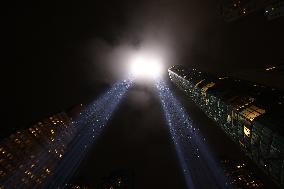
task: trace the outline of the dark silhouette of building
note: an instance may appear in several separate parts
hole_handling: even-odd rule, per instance
[[[98,186],[97,188],[102,189],[132,189],[134,188],[133,183],[133,174],[129,171],[123,170],[118,171],[113,172],[108,176],[103,178],[101,182]]]
[[[171,81],[183,91],[204,111],[206,115],[215,121],[244,151],[265,173],[279,185],[284,186],[284,166],[283,162],[284,156],[284,130],[283,126],[284,118],[284,93],[282,91],[259,84],[226,76],[218,77],[209,75],[193,69],[189,70],[182,66],[173,66],[168,70]]]
[[[264,188],[264,184],[262,183],[261,179],[257,178],[257,177],[248,167],[246,163],[232,160],[227,159],[223,159],[221,162],[221,164],[224,170],[225,175],[229,178],[230,185],[234,188],[239,189],[257,189]]]
[[[283,63],[281,64],[276,64],[260,68],[256,69],[250,69],[242,70],[236,73],[232,73],[231,76],[244,79],[267,86],[269,86],[272,88],[277,88],[281,90],[284,90],[284,65]]]
[[[276,13],[277,15],[281,12],[281,8],[276,10],[276,5],[277,5],[282,1],[280,0],[222,0],[220,4],[220,13],[224,19],[226,21],[230,22],[246,16],[251,13],[258,11],[263,11],[266,16],[267,16],[269,20],[273,18],[276,18]],[[272,8],[274,9],[272,11],[271,7]]]
[[[103,177],[97,184],[93,185],[88,184],[80,181],[72,182],[66,185],[66,188],[69,189],[133,189],[134,187],[133,177],[133,173],[131,171],[127,170],[118,170],[112,172],[108,175]]]
[[[265,14],[268,20],[272,20],[278,18],[282,16],[284,16],[284,1],[282,0],[280,1],[279,1],[270,5],[265,8]]]

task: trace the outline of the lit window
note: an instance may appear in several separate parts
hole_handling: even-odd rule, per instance
[[[241,116],[242,115],[248,119],[248,120],[252,121],[257,117],[265,113],[265,110],[253,105],[249,107],[248,107],[241,112]]]
[[[275,66],[271,66],[273,67],[269,67],[264,70],[268,71],[272,70],[276,68]]]
[[[244,127],[244,132],[247,137],[250,137],[250,129],[245,126]]]
[[[209,83],[200,90],[205,93],[207,90],[215,85],[216,84],[212,82],[210,83]]]
[[[46,173],[48,173],[49,175],[50,171],[48,168],[47,168],[45,169]]]
[[[14,141],[15,143],[20,144],[21,142],[17,137]]]
[[[209,99],[204,100],[206,101],[206,105],[208,105],[209,101]]]
[[[231,116],[229,114],[227,117],[227,122],[230,123],[231,121]]]

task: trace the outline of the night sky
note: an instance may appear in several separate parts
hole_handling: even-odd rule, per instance
[[[4,66],[2,77],[4,98],[3,117],[5,125],[3,129],[8,130],[13,127],[25,127],[48,115],[68,108],[79,103],[88,101],[116,80],[122,78],[121,74],[117,74],[114,68],[117,63],[112,59],[124,48],[137,48],[153,44],[167,49],[169,57],[167,65],[180,64],[197,67],[204,71],[219,72],[229,72],[243,70],[247,68],[262,67],[283,61],[282,47],[283,43],[283,18],[268,22],[261,12],[250,15],[244,19],[231,23],[225,23],[218,14],[218,3],[204,0],[200,1],[167,0],[163,1],[126,1],[105,1],[73,2],[67,1],[53,2],[49,1],[34,3],[27,1],[21,3],[9,5],[2,15],[2,33],[4,52],[1,58]]]
[[[186,65],[215,73],[228,73],[255,68],[262,68],[275,63],[283,62],[284,58],[283,50],[284,38],[283,18],[267,21],[262,12],[253,13],[245,18],[231,23],[224,22],[218,12],[218,1],[202,0],[139,0],[135,1],[125,0],[117,1],[104,0],[87,2],[53,1],[33,3],[24,0],[21,4],[8,5],[6,14],[2,14],[2,33],[4,51],[1,62],[4,67],[2,77],[2,111],[1,138],[19,128],[25,128],[47,116],[70,108],[81,103],[86,103],[94,99],[116,81],[124,77],[125,69],[122,65],[120,54],[129,49],[137,49],[150,46],[156,46],[166,49],[167,55],[167,61],[166,66],[177,64]],[[117,152],[117,156],[125,154],[120,160],[128,156],[123,162],[132,169],[131,164],[126,164],[132,157],[138,162],[153,158],[157,160],[164,159],[160,164],[153,163],[148,166],[155,165],[154,171],[167,165],[172,170],[171,175],[175,176],[173,184],[179,182],[175,159],[172,149],[168,148],[170,141],[165,140],[169,135],[163,126],[163,119],[159,104],[151,90],[145,86],[140,86],[130,91],[127,97],[127,102],[123,102],[121,112],[114,116],[111,126],[117,128],[106,132],[106,138],[93,154],[102,154],[104,147],[109,148],[115,143],[121,147],[122,152]],[[136,155],[144,145],[151,145],[150,152],[145,152],[149,157]],[[127,136],[120,144],[113,140],[118,133],[120,137]],[[105,154],[94,159],[99,165]],[[172,151],[172,156],[169,160],[163,158]],[[138,174],[147,175],[145,167],[140,173],[138,168]],[[159,146],[164,146],[159,153],[154,153]],[[127,154],[127,147],[131,149],[132,154]],[[133,145],[124,145],[133,141]],[[145,114],[151,110],[152,114]],[[95,167],[95,163],[90,164]]]

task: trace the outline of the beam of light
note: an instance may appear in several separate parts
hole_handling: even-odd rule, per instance
[[[27,161],[23,161],[21,169],[18,170],[2,185],[6,188],[26,188],[25,184],[22,179],[24,175],[32,174],[26,171],[30,170],[35,175],[42,175],[43,171],[50,173],[51,176],[45,182],[41,188],[64,188],[77,169],[92,145],[99,137],[111,116],[116,109],[130,87],[132,86],[133,80],[131,78],[116,83],[107,91],[96,100],[84,109],[82,113],[78,116],[74,122],[77,132],[76,134],[70,134],[71,130],[68,130],[63,133],[57,133],[54,137],[54,141],[49,143],[46,145],[39,146],[37,151],[34,151],[35,156],[32,160],[28,157]],[[63,146],[61,145],[63,144],[67,147],[64,153],[56,150]],[[35,184],[35,188],[39,187]],[[69,137],[69,140],[65,139]],[[67,137],[62,137],[62,135]],[[35,164],[36,159],[36,166]]]
[[[162,59],[158,55],[154,55],[146,53],[135,53],[137,54],[133,54],[130,58],[129,63],[130,74],[135,78],[141,80],[146,80],[158,78],[161,75],[162,71]]]
[[[97,100],[89,107],[85,111],[80,117],[77,122],[78,127],[80,128],[80,132],[69,147],[70,151],[69,150],[63,159],[57,167],[52,178],[47,183],[48,188],[53,188],[64,187],[65,185],[73,175],[82,161],[86,155],[88,150],[94,142],[99,136],[113,113],[117,107],[123,97],[129,88],[132,84],[132,80],[130,79],[115,84],[114,86]]]
[[[176,151],[179,162],[186,181],[187,187],[191,189],[198,188],[207,188],[210,186],[211,189],[224,188],[230,188],[227,184],[227,180],[221,168],[210,151],[205,143],[205,139],[201,135],[198,130],[192,126],[192,123],[188,115],[182,106],[179,102],[174,96],[171,92],[167,85],[161,80],[156,80],[156,86],[160,99],[161,103],[169,129]]]

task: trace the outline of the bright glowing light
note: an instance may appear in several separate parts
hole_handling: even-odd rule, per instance
[[[130,61],[130,73],[136,78],[142,78],[146,79],[151,78],[156,78],[160,76],[162,72],[162,62],[161,58],[157,56],[147,55],[143,55],[139,54],[132,57]]]

